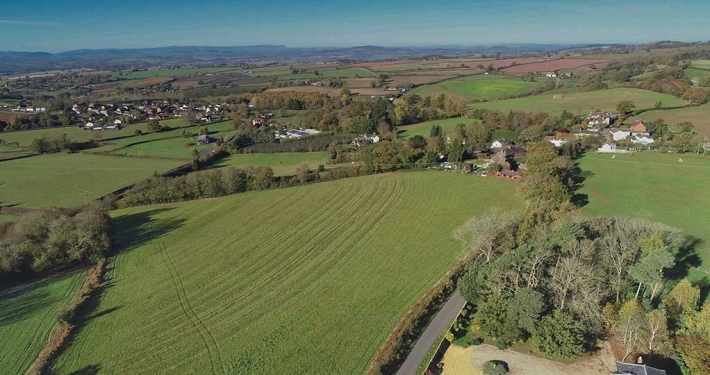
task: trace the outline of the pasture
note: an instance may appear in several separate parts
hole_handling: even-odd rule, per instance
[[[28,130],[5,132],[0,132],[0,140],[10,143],[18,142],[20,146],[27,146],[31,144],[33,140],[48,137],[56,137],[62,134],[66,134],[68,139],[75,142],[86,142],[98,138],[104,140],[119,138],[133,137],[136,130],[141,130],[144,135],[151,132],[147,128],[147,123],[128,124],[119,130],[110,130],[98,132],[86,130],[77,126],[49,128],[43,128]],[[176,127],[185,126],[185,121],[180,118],[159,121],[161,125]]]
[[[200,145],[195,144],[197,136],[185,138],[179,137],[159,140],[132,145],[115,151],[111,154],[118,155],[138,156],[164,158],[182,159],[188,161],[192,159],[194,150],[201,151],[215,146],[214,142],[210,144]],[[229,132],[211,134],[210,137],[215,138],[226,137],[232,133]]]
[[[319,70],[320,75],[325,78],[362,78],[373,77],[373,73],[365,69],[359,68],[342,68],[344,69]]]
[[[411,94],[416,94],[423,97],[443,94],[457,99],[466,101],[479,100],[490,100],[510,96],[515,96],[524,94],[536,87],[542,86],[546,80],[538,80],[538,82],[533,82],[525,81],[518,77],[511,76],[491,75],[476,75],[444,82],[433,85],[419,87],[412,91]]]
[[[308,153],[285,153],[263,154],[234,154],[220,160],[213,166],[217,168],[222,167],[245,167],[250,166],[254,167],[265,166],[272,167],[276,176],[287,175],[295,175],[296,169],[300,167],[304,164],[308,165],[310,169],[315,169],[320,165],[326,165],[329,158],[329,152],[310,152]]]
[[[542,72],[547,72],[566,69],[572,69],[585,70],[589,69],[593,66],[600,68],[606,65],[609,62],[605,60],[600,60],[578,59],[571,58],[569,59],[560,59],[548,61],[525,64],[519,64],[503,69],[503,71],[510,73]]]
[[[290,188],[240,194],[222,198],[132,209],[115,212],[117,237],[126,240],[107,277],[112,286],[102,296],[94,315],[81,329],[70,347],[58,359],[52,373],[68,374],[94,365],[107,374],[195,373],[222,374],[362,374],[397,321],[462,256],[463,247],[452,237],[452,231],[469,217],[497,205],[507,210],[522,208],[514,182],[442,172],[421,172],[369,176]]]
[[[694,67],[702,69],[710,69],[710,60],[695,60],[691,62],[691,65]]]
[[[212,68],[205,67],[201,68],[188,68],[166,69],[154,69],[135,71],[131,71],[123,74],[122,77],[126,79],[143,79],[159,77],[184,76],[203,74],[217,73],[227,71],[234,70],[234,68],[223,67],[221,68]]]
[[[23,374],[30,366],[44,345],[61,312],[75,295],[85,277],[82,272],[54,280],[35,283],[16,291],[8,291],[0,295],[0,375],[8,375]]]
[[[696,131],[710,138],[710,104],[706,104],[698,107],[690,107],[672,110],[661,110],[644,112],[631,120],[642,119],[649,121],[654,121],[658,119],[663,119],[666,124],[672,125],[676,125],[683,122],[691,122],[694,126]],[[631,119],[625,122],[630,123]]]
[[[688,104],[687,102],[669,95],[639,89],[617,88],[599,91],[558,94],[545,93],[538,95],[513,99],[470,104],[469,108],[481,108],[508,111],[539,112],[546,112],[557,115],[565,111],[577,114],[583,114],[598,109],[612,112],[616,111],[616,104],[623,100],[632,100],[638,109],[653,107],[657,101],[661,101],[664,107],[680,106]]]
[[[31,208],[51,206],[66,207],[90,201],[151,176],[177,167],[186,163],[182,161],[136,158],[122,158],[81,153],[73,154],[59,153],[5,161],[0,162],[0,205],[14,205]]]
[[[684,70],[685,76],[685,77],[690,79],[693,78],[699,78],[708,75],[710,75],[710,70],[700,69],[691,67]]]
[[[633,154],[618,154],[613,160],[609,154],[588,154],[579,160],[579,166],[584,174],[588,175],[580,192],[588,195],[589,203],[583,210],[592,215],[623,215],[631,217],[642,217],[682,229],[686,234],[700,241],[696,247],[698,260],[703,267],[710,270],[710,234],[707,223],[710,222],[710,196],[704,193],[710,184],[710,157],[706,157],[684,154],[666,154],[646,152]],[[696,270],[690,270],[691,280],[697,282],[710,276]]]
[[[480,122],[476,119],[458,118],[452,118],[450,119],[434,120],[411,125],[399,126],[397,130],[399,138],[408,138],[416,135],[420,135],[428,139],[432,126],[437,125],[441,126],[442,130],[447,133],[452,132],[457,125],[461,124],[468,125]]]

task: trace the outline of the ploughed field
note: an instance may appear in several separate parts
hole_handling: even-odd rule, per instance
[[[0,294],[0,375],[6,375],[23,374],[33,362],[45,343],[60,314],[77,292],[85,276],[82,272],[57,279],[28,285],[16,290],[11,290]]]
[[[451,268],[464,249],[452,236],[452,230],[472,216],[495,206],[518,210],[522,205],[513,182],[444,172],[420,172],[369,176],[284,189],[247,193],[216,199],[136,208],[115,212],[115,237],[124,242],[107,275],[111,287],[104,292],[91,320],[87,320],[70,346],[58,359],[53,369],[57,374],[69,374],[82,369],[99,367],[105,374],[157,374],[166,373],[251,374],[301,373],[318,374],[362,374],[392,329],[409,308]]]

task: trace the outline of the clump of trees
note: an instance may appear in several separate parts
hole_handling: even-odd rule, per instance
[[[29,150],[35,153],[42,154],[55,153],[60,152],[66,150],[70,151],[74,150],[76,145],[71,140],[67,138],[66,134],[62,134],[55,137],[48,137],[46,136],[40,139],[36,139],[28,146]]]
[[[45,273],[65,268],[86,261],[95,261],[103,257],[110,248],[108,231],[111,219],[100,205],[88,205],[78,209],[49,209],[34,211],[22,215],[17,222],[5,224],[0,228],[0,282],[6,283],[11,280],[40,273]]]

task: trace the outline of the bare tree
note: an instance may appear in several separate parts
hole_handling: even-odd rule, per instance
[[[646,314],[646,323],[644,335],[644,341],[647,349],[650,354],[654,354],[663,350],[668,342],[668,336],[667,332],[668,320],[664,310],[653,310]]]

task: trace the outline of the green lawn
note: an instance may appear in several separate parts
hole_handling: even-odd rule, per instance
[[[58,316],[68,303],[75,295],[85,277],[84,273],[76,273],[71,276],[67,276],[53,281],[37,283],[22,291],[10,291],[0,295],[0,375],[8,375],[23,374],[32,363],[44,345],[51,330],[57,321]]]
[[[0,213],[0,223],[5,222],[12,222],[16,221],[19,217],[15,215],[10,214],[6,214]]]
[[[417,94],[423,97],[443,94],[468,101],[475,100],[491,100],[513,95],[520,95],[528,92],[532,89],[540,86],[544,84],[544,80],[538,79],[538,82],[531,82],[525,81],[518,77],[495,75],[477,75],[444,82],[434,85],[422,86],[412,91],[412,94]]]
[[[691,62],[691,65],[697,68],[706,69],[710,69],[710,60],[696,60]]]
[[[127,79],[141,79],[157,77],[176,76],[185,76],[206,73],[216,73],[234,70],[234,68],[181,68],[177,69],[153,69],[142,71],[127,72],[123,77]]]
[[[200,151],[215,146],[214,143],[206,145],[198,145],[194,144],[198,136],[193,136],[188,138],[175,138],[158,140],[126,147],[111,153],[117,155],[144,156],[149,157],[172,158],[176,159],[191,160],[193,156],[193,151],[196,150]],[[213,138],[225,137],[234,133],[228,132],[210,134]]]
[[[95,138],[95,133],[100,134],[100,138],[104,140],[133,136],[136,130],[140,130],[145,134],[149,133],[147,127],[147,123],[125,125],[121,130],[111,131],[108,130],[99,132],[85,130],[77,126],[54,128],[46,128],[24,131],[4,132],[0,132],[0,138],[8,143],[18,142],[22,146],[28,146],[33,140],[45,137],[55,137],[65,133],[69,139],[76,142],[85,142]],[[165,120],[159,122],[164,126],[178,127],[185,126],[185,121],[180,118]]]
[[[619,154],[613,159],[609,154],[588,154],[579,160],[579,166],[583,172],[591,172],[580,192],[589,196],[589,204],[584,208],[589,214],[623,215],[633,217],[643,217],[682,229],[685,233],[701,241],[697,248],[697,252],[703,267],[710,269],[710,232],[707,227],[710,220],[710,195],[706,194],[707,188],[710,184],[710,158],[692,155],[664,154],[647,152],[628,155]],[[698,271],[691,271],[691,279],[696,282],[710,277]],[[681,157],[684,163],[678,162]]]
[[[558,115],[564,110],[577,114],[584,114],[597,109],[615,112],[617,103],[623,100],[630,100],[634,102],[638,109],[653,107],[656,101],[661,101],[665,107],[686,105],[687,102],[669,95],[638,89],[617,88],[608,90],[562,94],[552,94],[548,93],[527,97],[513,99],[470,104],[470,108],[480,108],[493,109],[505,111],[546,112]]]
[[[58,359],[52,373],[69,374],[89,366],[99,366],[105,374],[167,373],[196,374],[362,374],[392,329],[413,304],[451,268],[463,250],[451,233],[469,217],[497,205],[509,209],[522,207],[514,182],[443,172],[418,172],[361,177],[292,188],[240,194],[222,198],[126,210],[115,213],[117,237],[134,243],[125,247],[114,262],[107,278],[110,284],[94,314],[99,315],[85,324],[71,345]]]
[[[645,112],[625,122],[629,123],[633,120],[638,119],[643,119],[649,121],[654,121],[659,118],[663,119],[666,124],[675,125],[684,122],[692,122],[696,131],[706,136],[710,137],[710,104],[706,104],[698,107],[691,107],[673,110],[661,110]]]
[[[304,164],[308,164],[311,169],[315,169],[320,165],[326,165],[329,156],[329,152],[311,152],[309,153],[285,153],[263,154],[235,154],[219,161],[214,167],[224,167],[231,166],[244,167],[251,166],[255,167],[260,166],[266,166],[271,167],[274,171],[275,175],[291,175],[295,174],[297,168]]]
[[[82,153],[73,154],[57,153],[59,154],[42,155],[0,162],[0,205],[16,204],[22,207],[69,206],[92,200],[151,176],[156,172],[164,172],[181,165],[185,162],[159,159],[127,158],[94,155]]]
[[[480,122],[476,119],[458,118],[452,118],[450,119],[434,120],[411,125],[401,126],[398,127],[398,137],[403,138],[408,138],[417,135],[421,135],[428,139],[429,137],[430,131],[433,125],[437,125],[441,126],[442,130],[446,132],[451,132],[459,124],[463,124],[468,125]]]
[[[710,75],[710,70],[700,69],[690,67],[692,68],[687,68],[684,70],[686,78],[698,78],[702,77],[706,75]]]

